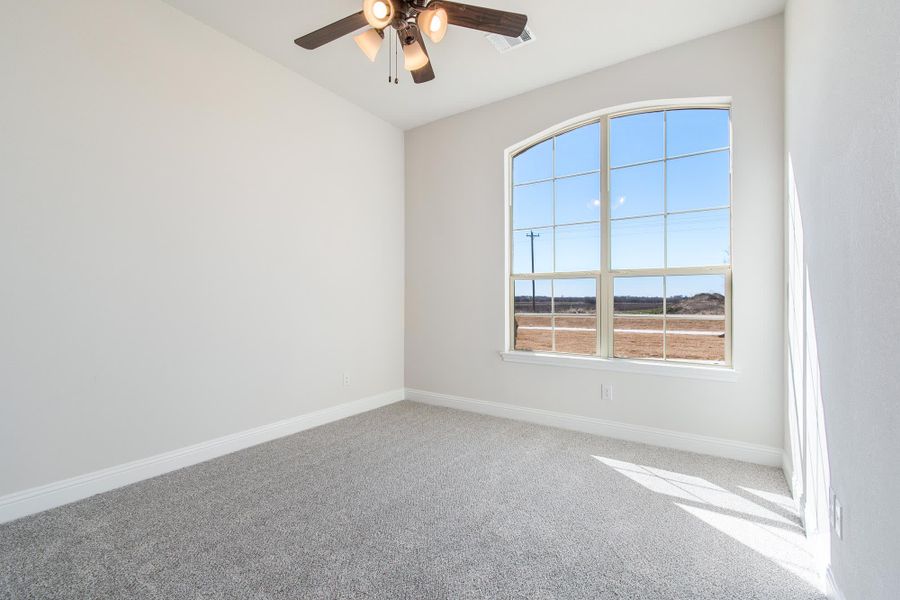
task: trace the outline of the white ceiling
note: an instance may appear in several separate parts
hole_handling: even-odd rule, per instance
[[[369,63],[349,35],[311,52],[294,45],[293,39],[361,9],[362,0],[165,0],[165,1],[399,127],[406,129],[682,42],[780,13],[786,0],[473,0],[475,4],[526,13],[537,41],[505,54],[499,54],[481,32],[452,27],[440,45],[428,44],[437,78],[426,84],[414,85],[407,72],[401,72],[400,85],[387,84],[387,43],[375,63]]]

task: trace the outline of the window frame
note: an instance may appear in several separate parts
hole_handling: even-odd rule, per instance
[[[565,364],[567,359],[575,359],[569,366],[596,368],[611,366],[616,370],[633,370],[629,365],[637,366],[637,372],[649,372],[646,367],[661,367],[664,374],[689,375],[693,372],[735,372],[733,324],[734,234],[734,195],[733,174],[734,156],[733,109],[731,98],[719,97],[633,103],[590,113],[548,129],[507,149],[505,155],[505,267],[506,337],[503,358],[515,362]],[[687,109],[712,109],[727,110],[729,114],[729,202],[728,207],[730,264],[700,267],[668,267],[644,269],[612,269],[611,254],[611,208],[610,121],[615,118],[636,114]],[[513,161],[516,156],[537,145],[575,130],[599,122],[600,144],[600,270],[594,271],[513,274],[513,246],[514,234],[512,218],[514,181]],[[614,318],[614,280],[618,277],[655,276],[664,278],[678,275],[724,275],[725,311],[724,319],[725,333],[725,361],[721,362],[666,358],[615,358],[613,350]],[[570,354],[553,351],[515,350],[515,281],[520,280],[558,280],[562,279],[596,279],[597,346],[594,355]],[[665,176],[668,161],[675,158],[707,154],[725,149],[721,148],[671,157],[664,153],[663,158],[653,162],[662,162]],[[725,209],[720,207],[668,213],[664,204],[662,216],[666,220],[670,214],[702,212]],[[668,228],[664,227],[663,238],[664,252],[668,252]],[[657,318],[664,324],[668,318],[664,313]],[[555,322],[556,312],[553,308],[548,316]],[[548,181],[554,183],[559,179],[554,174]],[[665,303],[668,294],[664,286],[663,297]],[[667,335],[663,333],[664,355]],[[696,315],[701,320],[709,319],[704,315]],[[549,229],[556,229],[554,207],[554,223]],[[555,143],[552,160],[555,166]]]

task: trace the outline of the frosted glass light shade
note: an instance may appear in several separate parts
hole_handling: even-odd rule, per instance
[[[409,71],[414,71],[419,69],[428,64],[429,60],[422,47],[416,40],[414,42],[403,47],[404,61],[404,68]]]
[[[364,16],[371,27],[375,29],[383,29],[389,25],[393,19],[394,15],[394,9],[390,0],[364,0],[363,6]]]
[[[379,31],[375,29],[369,29],[353,38],[361,50],[364,52],[371,62],[375,61],[383,42],[383,34]]]
[[[431,39],[432,42],[439,43],[444,37],[447,31],[448,25],[448,16],[445,8],[439,8],[435,9],[429,9],[424,11],[419,14],[417,21],[420,30]]]

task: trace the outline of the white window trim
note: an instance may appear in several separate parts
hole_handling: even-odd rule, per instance
[[[512,350],[499,352],[500,356],[505,362],[534,365],[577,368],[639,374],[702,379],[727,382],[738,381],[739,372],[732,367],[716,365],[707,365],[695,362],[661,361],[614,358],[603,358],[594,356]]]
[[[610,230],[608,187],[608,120],[612,117],[632,113],[693,108],[727,108],[733,112],[732,97],[711,97],[646,101],[620,105],[588,113],[548,128],[506,149],[504,153],[504,201],[505,261],[504,299],[506,324],[504,350],[499,353],[503,361],[519,363],[595,369],[646,374],[697,378],[724,381],[735,381],[738,374],[734,350],[732,303],[732,287],[735,270],[733,234],[733,213],[734,199],[733,188],[729,205],[731,212],[731,264],[725,268],[710,267],[711,272],[726,272],[726,364],[708,364],[686,361],[612,358],[610,353],[613,324],[611,303],[607,292],[614,276],[609,268],[601,268],[602,275],[590,274],[598,279],[597,317],[600,322],[605,319],[602,327],[598,326],[598,356],[578,355],[514,350],[512,276],[512,171],[513,157],[522,151],[543,141],[588,124],[604,120],[601,130],[601,171],[606,179],[601,187],[601,234],[605,252],[601,254],[601,259],[608,259],[610,250]],[[650,275],[651,270],[615,271],[615,276],[638,275]],[[571,278],[575,273],[561,273],[555,278]],[[671,274],[678,269],[660,269]],[[732,140],[731,155],[733,161],[734,151]]]

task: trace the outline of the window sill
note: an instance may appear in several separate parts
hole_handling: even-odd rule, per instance
[[[501,358],[507,362],[526,364],[591,369],[650,375],[677,377],[729,382],[738,380],[738,372],[732,367],[683,363],[665,363],[652,361],[617,359],[535,352],[508,351],[500,353]]]

